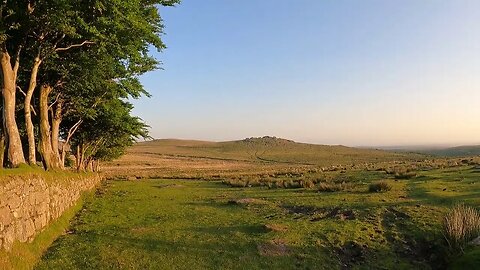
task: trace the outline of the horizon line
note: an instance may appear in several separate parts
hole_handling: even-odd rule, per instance
[[[422,148],[420,149],[450,148],[466,146],[480,146],[480,142],[472,142],[444,143],[423,143],[401,144],[394,144],[372,145],[355,145],[351,144],[331,143],[324,143],[309,141],[299,141],[292,139],[268,135],[254,137],[256,136],[247,137],[239,139],[226,139],[222,140],[208,139],[202,139],[184,138],[178,137],[156,138],[153,137],[150,139],[137,140],[136,142],[160,140],[174,140],[187,141],[208,142],[219,143],[224,142],[241,141],[250,138],[261,138],[268,137],[280,139],[289,140],[298,143],[318,145],[337,146],[344,146],[356,148],[370,148],[388,150],[404,150],[415,149]]]

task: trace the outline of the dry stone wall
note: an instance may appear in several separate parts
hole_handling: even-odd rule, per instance
[[[4,176],[0,177],[0,247],[9,251],[15,241],[26,242],[32,242],[36,235],[47,227],[49,223],[61,216],[63,212],[73,206],[81,196],[82,192],[93,189],[102,180],[99,175],[81,175],[59,176],[59,179],[51,180],[46,180],[45,176],[32,174],[28,175]]]

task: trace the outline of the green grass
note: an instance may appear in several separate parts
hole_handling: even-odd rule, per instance
[[[11,250],[7,252],[3,250],[0,250],[0,269],[33,269],[34,265],[38,262],[42,255],[57,238],[64,233],[69,226],[71,220],[74,216],[82,207],[84,202],[87,198],[92,197],[93,192],[88,193],[84,193],[76,205],[67,210],[60,218],[50,224],[44,231],[37,235],[32,243],[25,243],[15,242]]]
[[[98,192],[97,196],[86,203],[84,208],[71,225],[70,233],[59,238],[44,255],[36,269],[280,269],[340,269],[344,268],[363,269],[425,269],[445,267],[450,264],[478,266],[477,249],[461,257],[456,254],[450,254],[441,233],[441,219],[449,207],[460,201],[475,206],[480,205],[480,184],[476,170],[469,167],[422,172],[415,179],[391,180],[392,190],[381,193],[368,193],[368,184],[382,179],[386,175],[376,172],[349,172],[351,179],[355,184],[352,189],[336,192],[320,193],[313,189],[269,189],[265,187],[231,188],[218,181],[157,180],[135,181],[111,181]],[[265,225],[288,229],[279,231],[266,230]],[[246,198],[256,199],[245,202],[236,200]]]
[[[453,269],[457,270],[468,269],[477,269],[480,265],[480,247],[476,247],[478,248],[472,248],[468,250],[461,256],[455,260],[452,264],[450,268]]]

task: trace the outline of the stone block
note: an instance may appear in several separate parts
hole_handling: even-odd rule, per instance
[[[27,219],[25,223],[24,234],[25,232],[25,237],[28,239],[32,239],[36,232],[34,224],[35,223],[31,220],[33,219]]]
[[[7,203],[11,210],[12,209],[16,209],[20,207],[21,203],[21,199],[19,195],[15,194],[11,195],[13,196],[8,197],[8,201]]]
[[[8,207],[4,207],[0,208],[0,224],[4,225],[2,226],[7,226],[12,223],[13,219],[12,213]]]
[[[6,250],[10,250],[12,246],[15,239],[15,232],[13,226],[8,226],[10,227],[7,227],[3,234],[3,245]]]

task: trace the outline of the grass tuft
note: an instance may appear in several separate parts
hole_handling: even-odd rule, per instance
[[[457,205],[448,212],[445,216],[443,220],[443,233],[445,238],[449,245],[452,250],[463,250],[467,243],[480,235],[480,212],[475,208],[463,205]]]
[[[351,188],[352,187],[352,183],[344,183],[346,182],[338,183],[331,183],[323,182],[321,183],[320,183],[317,189],[318,192],[337,192],[346,190]]]
[[[383,180],[382,181],[374,182],[376,183],[371,183],[369,186],[369,192],[384,192],[389,191],[393,188],[392,187],[387,181]]]

